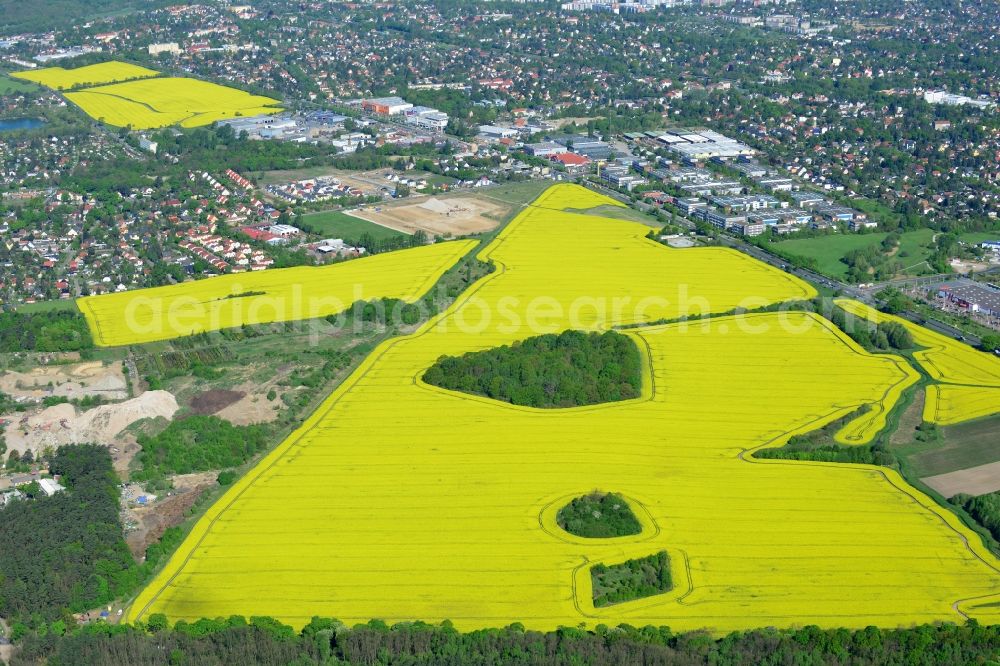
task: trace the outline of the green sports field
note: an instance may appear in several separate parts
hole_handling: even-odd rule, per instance
[[[404,236],[407,234],[337,211],[327,211],[303,215],[300,220],[314,232],[320,235],[354,241],[358,241],[363,234],[369,234],[378,240]]]

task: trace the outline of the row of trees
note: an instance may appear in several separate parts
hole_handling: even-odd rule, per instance
[[[866,319],[849,314],[838,307],[834,307],[827,317],[837,326],[846,333],[860,345],[870,351],[903,351],[913,349],[915,345],[911,334],[907,328],[898,322],[885,322],[877,324],[871,322]]]
[[[401,623],[390,627],[379,620],[349,628],[333,619],[315,618],[299,632],[266,617],[207,620],[167,627],[163,616],[151,616],[148,626],[95,625],[61,636],[53,634],[27,636],[10,666],[130,664],[136,666],[165,666],[169,664],[241,664],[249,666],[307,665],[454,666],[642,666],[670,664],[732,666],[747,664],[779,665],[784,664],[921,665],[991,663],[1000,647],[1000,626],[981,626],[977,623],[926,625],[902,629],[822,629],[813,625],[794,630],[760,629],[733,633],[717,639],[703,632],[673,633],[668,627],[599,626],[593,631],[565,627],[549,632],[530,631],[519,625],[461,633],[449,624]]]
[[[785,445],[779,448],[768,448],[759,450],[753,453],[755,458],[865,464],[899,468],[899,462],[895,455],[880,442],[862,446],[846,446],[837,443],[834,436],[843,426],[857,418],[870,409],[867,405],[858,410],[842,417],[821,428],[806,433],[793,435]]]

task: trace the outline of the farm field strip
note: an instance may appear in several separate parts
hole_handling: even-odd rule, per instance
[[[1000,413],[1000,388],[943,384],[928,386],[925,407],[925,420],[932,420],[941,425],[950,425],[994,414]]]
[[[56,90],[64,90],[87,85],[91,86],[160,76],[160,72],[133,64],[115,61],[101,63],[70,69],[54,67],[16,72],[11,74],[13,77],[37,83]]]
[[[84,90],[75,92],[66,93],[66,97],[94,119],[119,127],[131,126],[135,128],[149,128],[165,126],[179,123],[189,117],[185,112],[168,113],[157,111],[144,104],[123,98]]]
[[[1000,358],[979,351],[965,344],[901,318],[878,311],[857,301],[839,298],[836,303],[848,313],[878,323],[891,321],[901,324],[910,331],[915,343],[923,348],[912,354],[927,373],[939,384],[928,387],[925,404],[924,419],[943,425],[950,425],[1000,412]]]
[[[157,78],[104,85],[66,94],[67,99],[75,103],[91,116],[117,126],[131,126],[138,129],[150,129],[179,123],[186,127],[196,127],[210,124],[214,121],[241,116],[250,116],[280,112],[279,101],[271,98],[255,95],[236,89],[190,78]]]
[[[96,343],[101,346],[140,344],[244,325],[308,319],[341,313],[356,301],[394,298],[413,302],[433,286],[444,272],[475,246],[476,241],[453,241],[376,255],[321,267],[301,267],[225,275],[181,284],[81,298],[77,301],[88,322]]]
[[[545,410],[511,406],[427,386],[419,377],[440,356],[476,351],[565,327],[598,329],[703,311],[724,312],[749,299],[777,302],[811,296],[809,286],[740,254],[721,249],[672,250],[644,239],[647,228],[637,223],[564,213],[551,206],[586,208],[611,202],[576,186],[558,185],[519,215],[479,256],[496,263],[497,271],[476,283],[447,310],[411,335],[382,343],[306,422],[210,508],[164,569],[131,605],[128,620],[163,611],[171,619],[266,614],[300,627],[314,615],[337,617],[346,622],[451,619],[460,630],[521,622],[531,629],[618,622],[725,631],[763,625],[884,626],[963,619],[958,610],[1000,593],[998,563],[958,520],[889,470],[866,466],[755,460],[743,454],[831,422],[867,403],[890,402],[892,389],[913,379],[894,357],[869,355],[819,316],[802,312],[776,312],[627,330],[648,358],[643,394],[636,400],[584,408]],[[545,519],[560,500],[596,489],[621,492],[643,512],[646,529],[634,537],[588,542],[553,534]],[[663,550],[669,552],[677,587],[668,594],[594,610],[584,574],[593,563],[615,563]],[[599,303],[623,294],[652,305],[601,313]],[[581,297],[597,304],[590,313],[572,311]],[[976,609],[976,618],[1000,617],[999,610]],[[508,317],[490,316],[504,298]],[[688,300],[672,297],[680,285],[687,285]]]
[[[201,127],[220,120],[277,113],[283,111],[278,100],[213,83],[185,77],[161,77],[156,71],[127,63],[113,61],[69,70],[58,67],[18,72],[12,76],[42,84],[57,90],[71,90],[63,95],[96,120],[115,126],[137,129],[153,129],[179,124],[184,127]]]

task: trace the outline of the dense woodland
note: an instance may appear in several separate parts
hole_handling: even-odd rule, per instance
[[[85,318],[78,312],[52,311],[33,313],[9,312],[0,312],[0,353],[24,351],[55,352],[88,350],[94,346]]]
[[[648,556],[629,560],[622,563],[609,565],[597,564],[591,568],[591,575],[594,607],[602,607],[655,595],[671,590],[672,582],[669,557],[665,550]]]
[[[137,583],[139,572],[124,541],[119,513],[117,480],[107,448],[93,445],[60,446],[50,461],[50,472],[59,475],[67,490],[48,497],[41,495],[31,500],[13,501],[0,511],[2,534],[0,541],[0,616],[37,624],[49,621],[61,622],[68,612],[79,612],[104,604],[133,589]]]
[[[641,390],[641,356],[634,342],[626,336],[615,332],[591,333],[570,330],[563,333],[534,337],[495,349],[468,353],[460,357],[442,356],[423,376],[424,381],[435,386],[484,396],[518,405],[549,408],[578,406],[630,399],[638,396]]]
[[[589,538],[608,538],[639,534],[642,530],[641,525],[631,510],[626,500],[617,494],[595,492],[584,496],[575,498],[557,513],[557,522],[561,528],[574,535]]]
[[[299,633],[266,618],[202,621],[166,629],[161,618],[150,618],[153,630],[123,626],[92,626],[65,636],[26,637],[21,652],[12,659],[11,666],[33,666],[44,662],[51,666],[151,666],[239,664],[243,666],[325,665],[350,666],[606,666],[707,665],[720,666],[808,664],[894,665],[991,664],[1000,648],[1000,626],[960,625],[926,625],[904,629],[823,629],[813,627],[784,631],[764,629],[733,633],[716,640],[703,632],[675,633],[665,627],[599,626],[594,632],[569,627],[546,633],[528,631],[520,626],[460,633],[449,625],[411,623],[388,626],[378,620],[349,629],[332,620],[315,619]]]
[[[1000,493],[994,492],[978,496],[960,494],[950,498],[952,503],[963,508],[1000,543]]]
[[[139,480],[159,479],[169,474],[182,474],[233,467],[243,464],[267,447],[268,442],[267,429],[261,426],[235,426],[216,416],[196,415],[171,422],[164,430],[155,435],[144,435],[137,438],[142,450],[138,456],[142,471],[132,476]]]

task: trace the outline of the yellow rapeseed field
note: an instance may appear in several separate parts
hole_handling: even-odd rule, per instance
[[[472,286],[453,306],[413,334],[381,344],[304,424],[211,507],[160,574],[133,602],[128,619],[163,611],[172,619],[261,614],[301,627],[315,614],[348,621],[452,620],[461,630],[520,622],[533,629],[621,622],[721,631],[766,625],[887,626],[962,618],[960,610],[988,620],[996,609],[975,607],[1000,593],[998,563],[957,519],[887,469],[853,465],[756,460],[749,454],[888,398],[914,379],[895,357],[869,355],[817,314],[778,312],[629,329],[648,361],[642,397],[627,402],[560,410],[522,408],[428,386],[420,376],[438,357],[485,349],[552,330],[591,329],[813,295],[804,283],[739,254],[718,248],[671,250],[645,239],[641,224],[554,211],[614,203],[574,186],[558,185],[518,216],[479,256],[495,261],[498,270]],[[590,601],[589,567],[659,552],[670,553],[676,589],[666,594],[597,610]],[[620,492],[632,502],[645,530],[638,536],[596,541],[573,537],[556,528],[553,515],[568,499],[595,489]]]
[[[115,126],[130,126],[136,129],[148,129],[177,124],[187,127],[208,125],[217,120],[282,112],[278,100],[191,78],[157,78],[119,83],[67,93],[66,97],[94,118]]]
[[[303,320],[339,313],[356,301],[389,298],[413,301],[426,292],[444,272],[475,245],[475,241],[453,241],[392,252],[321,267],[301,267],[226,275],[182,284],[81,298],[77,302],[88,322],[96,344],[103,346],[138,344],[248,324]]]
[[[903,325],[910,331],[915,343],[922,348],[913,355],[931,378],[941,384],[929,386],[926,395],[924,419],[944,426],[1000,412],[1000,358],[977,350],[968,345],[898,317],[877,311],[857,301],[841,299],[836,303],[849,313],[877,322],[894,321]]]
[[[949,384],[938,384],[927,387],[924,419],[943,425],[951,425],[973,419],[1000,413],[1000,388]]]
[[[96,120],[118,127],[130,126],[137,129],[147,129],[177,124],[188,118],[189,114],[182,112],[169,113],[157,111],[138,102],[133,102],[124,98],[95,93],[85,90],[66,94],[67,98]]]
[[[159,76],[159,72],[137,65],[121,62],[112,61],[70,69],[55,67],[11,73],[12,77],[34,82],[56,90],[65,90],[82,86],[91,86]]]

